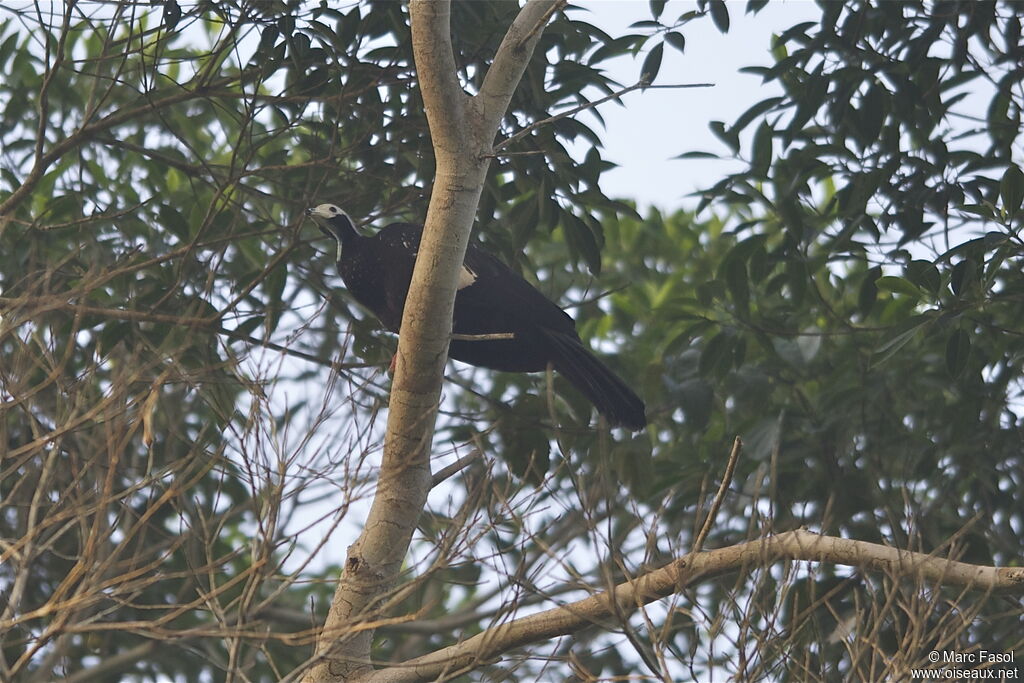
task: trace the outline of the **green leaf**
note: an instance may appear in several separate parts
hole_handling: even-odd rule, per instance
[[[180,211],[171,204],[167,203],[162,203],[159,208],[158,211],[162,227],[184,242],[190,240],[190,227],[186,218]]]
[[[515,402],[514,410],[507,411],[497,422],[497,430],[505,446],[502,453],[511,471],[518,477],[538,484],[543,481],[550,465],[550,443],[546,430],[536,428],[537,423],[550,416],[546,398],[532,394],[523,394]]]
[[[665,34],[664,38],[667,43],[681,53],[683,53],[685,49],[685,37],[677,31],[671,31]]]
[[[777,106],[785,100],[781,97],[773,97],[762,100],[750,107],[740,115],[733,125],[731,129],[733,133],[738,133],[745,129],[754,119]]]
[[[233,335],[240,337],[246,337],[251,335],[254,330],[264,323],[266,317],[261,315],[257,315],[249,318],[241,323],[232,331]]]
[[[679,406],[682,410],[688,423],[697,430],[703,430],[707,425],[713,413],[714,403],[714,391],[708,382],[700,378],[691,378],[680,383],[677,392],[677,398]]]
[[[858,293],[858,308],[863,316],[869,315],[877,299],[878,289],[875,283],[880,276],[881,271],[881,267],[874,267],[868,271],[860,286]]]
[[[929,325],[932,321],[931,317],[920,315],[910,319],[903,325],[901,330],[877,349],[872,359],[872,365],[877,367],[891,358],[902,348],[917,336],[924,326]]]
[[[726,288],[721,280],[716,279],[704,282],[697,285],[696,292],[698,303],[705,308],[709,307],[716,298],[720,299],[724,298]]]
[[[932,294],[937,294],[941,286],[941,277],[939,272],[935,265],[930,261],[918,259],[910,262],[905,269],[905,275],[908,280],[922,289]]]
[[[702,377],[712,376],[723,377],[731,367],[733,358],[734,346],[734,335],[730,332],[720,332],[708,341],[702,350],[699,362],[699,372]]]
[[[730,20],[727,6],[725,0],[710,0],[710,11],[713,22],[720,32],[727,33],[730,27]]]
[[[947,369],[952,377],[958,377],[965,369],[969,358],[971,346],[971,340],[969,334],[960,328],[951,333],[947,341],[945,355]]]
[[[963,212],[978,216],[987,220],[996,220],[996,213],[993,206],[987,204],[964,204],[959,207]]]
[[[597,238],[588,225],[580,218],[570,212],[564,212],[561,223],[570,247],[582,257],[593,274],[599,274],[601,269],[601,254]]]
[[[103,324],[102,328],[96,348],[98,353],[106,355],[120,342],[125,341],[126,343],[133,330],[133,324],[127,321],[118,321],[112,320]]]
[[[720,276],[724,279],[728,288],[733,302],[744,312],[748,311],[750,293],[747,267],[744,259],[734,256],[726,257],[723,269],[724,273],[720,272]]]
[[[262,239],[255,237],[247,237],[236,242],[236,246],[246,259],[252,266],[262,267],[266,263],[267,257]]]
[[[759,127],[754,136],[752,146],[751,172],[756,178],[767,179],[772,159],[772,153],[773,149],[772,142],[774,131],[766,120]]]
[[[653,83],[660,69],[662,61],[664,49],[664,43],[658,43],[649,53],[645,59],[642,66],[640,79],[647,84]]]
[[[868,146],[877,141],[886,115],[886,107],[889,95],[887,90],[879,84],[874,84],[868,90],[862,100],[860,109],[861,137],[860,143],[864,146]]]
[[[1000,187],[999,191],[1003,210],[1011,216],[1020,209],[1024,200],[1024,174],[1019,167],[1015,165],[1010,165],[1004,173],[1000,182]]]
[[[263,282],[263,289],[266,296],[267,318],[267,330],[268,334],[272,333],[276,328],[279,319],[284,307],[282,298],[287,280],[288,272],[287,263],[281,263],[269,272]]]
[[[714,135],[727,145],[734,154],[738,152],[740,146],[738,136],[735,131],[726,129],[724,123],[720,121],[710,121],[709,128]]]
[[[875,286],[879,289],[912,297],[916,299],[921,297],[921,290],[915,285],[905,278],[894,276],[884,276],[879,278],[875,282]]]
[[[976,273],[977,269],[977,263],[970,257],[959,262],[953,267],[950,277],[950,287],[954,294],[959,297],[964,294],[971,285],[977,281]]]

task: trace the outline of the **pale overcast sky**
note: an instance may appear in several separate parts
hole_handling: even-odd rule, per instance
[[[643,206],[652,204],[671,211],[684,205],[693,208],[697,200],[683,196],[712,184],[729,170],[739,169],[735,163],[699,159],[671,160],[675,155],[694,150],[728,153],[707,127],[712,119],[731,124],[749,105],[780,92],[762,84],[760,77],[738,73],[740,67],[771,64],[770,37],[802,21],[814,21],[821,13],[812,0],[772,0],[758,15],[745,15],[746,1],[729,2],[731,26],[728,34],[720,34],[709,19],[696,20],[681,28],[687,42],[684,55],[666,45],[664,60],[656,84],[667,84],[707,82],[715,84],[713,88],[645,91],[628,94],[624,99],[626,107],[607,102],[600,110],[608,128],[599,132],[605,144],[605,158],[621,166],[602,176],[602,187],[612,196],[634,199]],[[632,22],[651,18],[648,2],[637,0],[596,0],[586,4],[592,11],[589,21],[612,35],[624,35]],[[623,60],[608,74],[625,86],[637,81],[643,56],[637,60]],[[662,22],[671,23],[682,13],[695,8],[695,2],[671,0],[662,14]]]

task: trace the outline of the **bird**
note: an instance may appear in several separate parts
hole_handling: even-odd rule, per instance
[[[480,247],[468,245],[457,283],[449,357],[465,363],[493,370],[524,373],[545,371],[550,365],[586,397],[610,424],[638,431],[647,425],[645,404],[630,387],[587,349],[577,333],[573,318],[503,262]],[[352,297],[375,315],[388,330],[400,334],[401,319],[424,226],[403,222],[389,224],[371,236],[363,236],[347,213],[334,204],[324,203],[305,211],[322,232],[336,241],[336,268]]]

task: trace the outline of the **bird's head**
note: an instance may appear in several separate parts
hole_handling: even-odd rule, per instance
[[[306,210],[306,215],[311,218],[321,231],[326,235],[335,239],[337,243],[337,258],[340,258],[343,243],[351,238],[358,237],[354,224],[346,212],[334,204],[324,203]]]

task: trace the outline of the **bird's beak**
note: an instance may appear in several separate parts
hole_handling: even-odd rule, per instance
[[[320,228],[322,231],[325,219],[321,214],[317,213],[315,207],[310,207],[305,210],[305,216],[309,219]]]

